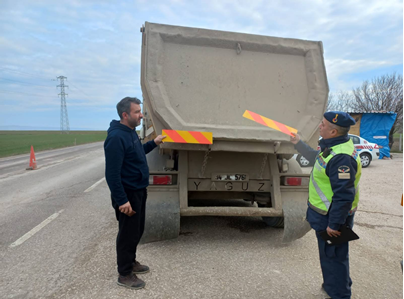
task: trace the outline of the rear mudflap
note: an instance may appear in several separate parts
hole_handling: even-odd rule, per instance
[[[156,190],[152,187],[149,187],[148,196],[146,203],[146,211],[145,230],[140,243],[146,243],[176,238],[178,237],[180,229],[180,211],[178,189],[171,190],[168,188],[160,188],[160,190]]]
[[[284,227],[283,242],[286,243],[291,242],[300,238],[304,236],[311,228],[309,224],[306,219],[307,203],[307,192],[282,192],[282,205],[284,216]]]

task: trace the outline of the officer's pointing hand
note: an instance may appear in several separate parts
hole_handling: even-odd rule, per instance
[[[327,234],[331,237],[336,237],[340,236],[341,232],[337,231],[339,230],[334,230],[329,227],[327,227]]]
[[[157,145],[161,144],[162,142],[163,144],[163,139],[167,138],[166,137],[165,135],[161,135],[157,136],[154,140],[154,141],[156,144]]]
[[[293,134],[292,132],[293,136],[291,134],[290,139],[290,140],[293,144],[297,144],[300,140],[300,136],[297,134]]]

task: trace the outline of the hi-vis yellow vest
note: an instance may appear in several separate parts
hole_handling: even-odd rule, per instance
[[[335,156],[339,154],[346,154],[353,157],[357,163],[357,170],[354,184],[355,186],[355,197],[351,211],[355,211],[358,205],[359,199],[359,183],[362,169],[361,160],[351,140],[349,141],[332,147],[330,150],[330,154],[324,159],[322,151],[317,158],[311,174],[309,186],[309,203],[311,208],[322,215],[326,215],[330,207],[332,200],[334,194],[332,190],[330,180],[326,173],[327,163]],[[339,174],[342,176],[345,174]]]

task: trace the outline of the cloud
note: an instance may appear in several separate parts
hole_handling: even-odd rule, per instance
[[[335,90],[352,88],[352,75],[359,74],[356,80],[366,80],[366,72],[402,64],[403,50],[403,6],[402,1],[392,0],[381,2],[377,0],[362,1],[354,0],[338,1],[334,0],[324,1],[319,0],[305,1],[294,0],[284,1],[251,0],[247,2],[239,0],[216,0],[196,1],[174,0],[138,1],[76,0],[60,3],[48,0],[36,1],[21,0],[17,1],[1,1],[0,9],[0,77],[32,84],[0,81],[0,110],[11,111],[12,103],[2,104],[11,99],[16,107],[26,106],[35,113],[47,106],[57,108],[60,103],[58,92],[56,77],[62,75],[67,77],[68,92],[67,105],[74,111],[91,108],[113,110],[117,101],[125,96],[142,96],[140,85],[141,49],[141,34],[139,30],[145,21],[167,24],[290,38],[306,39],[324,42],[325,60],[330,87]],[[103,123],[97,120],[98,115],[92,115],[93,123]],[[74,117],[74,112],[68,116]]]

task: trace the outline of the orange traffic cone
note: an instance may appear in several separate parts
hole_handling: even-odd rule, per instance
[[[34,152],[33,146],[31,145],[30,159],[29,168],[28,166],[27,170],[33,170],[37,169],[37,165]]]

